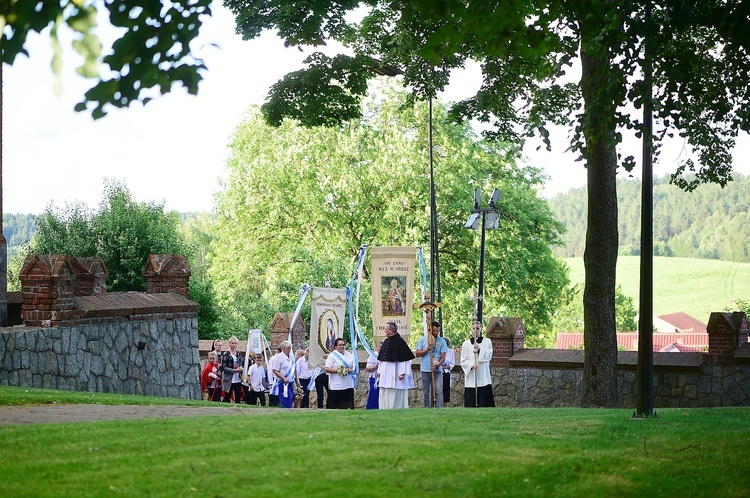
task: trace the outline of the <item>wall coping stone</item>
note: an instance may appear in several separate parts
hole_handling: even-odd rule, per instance
[[[566,369],[578,369],[583,367],[584,359],[584,350],[523,349],[508,360],[511,367],[559,368]],[[653,352],[653,358],[654,372],[661,373],[675,370],[700,372],[704,359],[704,353],[671,353]],[[637,369],[638,360],[637,351],[618,351],[618,370],[632,370]]]
[[[148,294],[139,292],[122,292],[120,293],[107,293],[90,296],[82,296],[73,298],[75,308],[79,311],[77,318],[83,319],[105,317],[182,313],[195,313],[198,309],[198,304],[177,293]]]

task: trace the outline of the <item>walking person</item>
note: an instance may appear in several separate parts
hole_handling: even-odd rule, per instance
[[[254,364],[249,367],[247,375],[248,391],[246,400],[247,404],[265,406],[266,404],[266,392],[268,385],[266,374],[266,372],[262,365],[262,356],[259,354],[254,357]]]
[[[476,320],[472,325],[472,337],[463,342],[460,361],[465,375],[465,392],[464,399],[466,407],[495,407],[491,380],[490,363],[493,351],[491,340],[482,336],[482,324]]]
[[[309,386],[311,378],[311,373],[309,369],[309,358],[307,349],[304,350],[300,349],[295,352],[296,360],[296,364],[295,381],[298,388],[302,393],[300,408],[309,408]]]
[[[272,393],[278,397],[279,406],[283,408],[292,408],[293,404],[294,392],[295,363],[291,356],[291,351],[292,345],[287,339],[280,344],[281,352],[276,354],[273,358],[269,368],[272,370],[276,380],[272,388]]]
[[[229,341],[230,346],[229,350],[223,353],[221,365],[223,374],[223,389],[225,393],[223,402],[229,403],[233,396],[235,403],[240,403],[242,399],[243,389],[240,375],[243,369],[242,363],[238,350],[237,352],[238,339],[232,335]]]
[[[334,345],[334,349],[328,356],[325,366],[325,370],[329,378],[329,385],[330,407],[333,409],[354,409],[354,385],[355,361],[352,353],[345,350],[345,340],[342,338],[336,338]]]

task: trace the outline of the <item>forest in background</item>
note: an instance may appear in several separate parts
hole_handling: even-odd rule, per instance
[[[669,176],[654,179],[654,255],[709,259],[750,263],[750,178],[736,173],[733,181],[723,188],[715,184],[700,185],[694,192],[686,192],[674,185],[669,185]],[[554,253],[559,258],[582,257],[585,246],[587,202],[586,187],[580,187],[556,196],[548,201],[555,218],[564,225],[563,244],[552,249]],[[619,216],[619,255],[640,255],[641,180],[624,178],[617,181]]]

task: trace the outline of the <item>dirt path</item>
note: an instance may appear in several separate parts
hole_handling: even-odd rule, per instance
[[[60,404],[53,405],[0,406],[0,426],[11,425],[40,424],[107,420],[200,416],[206,415],[248,413],[247,409],[238,408],[231,405],[204,407],[128,405]]]

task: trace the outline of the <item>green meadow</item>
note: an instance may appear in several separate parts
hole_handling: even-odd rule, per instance
[[[528,496],[580,497],[585,496],[701,496],[750,497],[750,482],[744,462],[750,451],[750,408],[677,409],[656,410],[657,418],[632,421],[630,410],[572,409],[414,409],[395,411],[278,410],[251,408],[215,416],[8,426],[0,426],[0,495],[10,497],[122,497],[347,496],[457,496],[461,497]],[[0,404],[77,402],[86,403],[128,403],[132,397],[98,394],[93,402],[91,393],[70,393],[1,387]],[[142,398],[150,404],[176,401]]]
[[[724,311],[734,298],[750,302],[750,263],[738,263],[718,260],[663,257],[654,257],[654,315],[660,315],[678,312],[684,312],[707,324],[711,311]],[[639,298],[640,273],[640,258],[636,256],[619,256],[617,266],[617,281],[626,295],[633,298],[637,311]],[[564,258],[569,267],[571,283],[579,283],[583,286],[584,278],[583,258]]]

